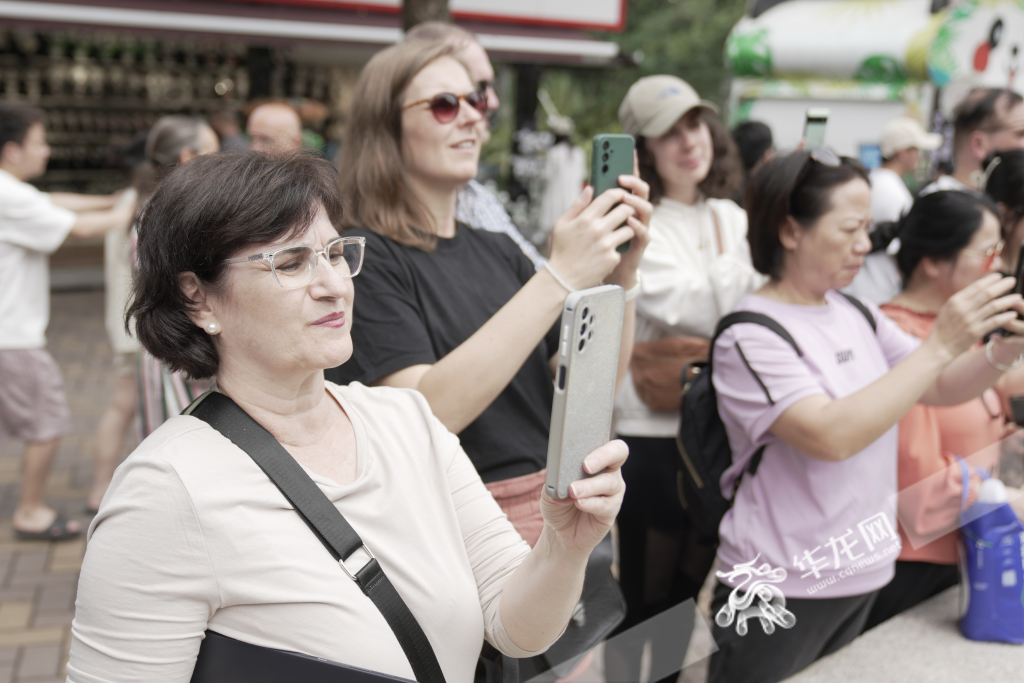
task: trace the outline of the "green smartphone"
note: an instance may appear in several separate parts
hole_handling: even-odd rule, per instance
[[[634,161],[635,141],[632,135],[618,134],[599,134],[594,137],[593,144],[591,170],[591,184],[594,189],[595,198],[608,189],[619,187],[618,179],[619,175],[632,175],[634,171]],[[629,250],[630,244],[628,241],[616,248],[621,254]]]

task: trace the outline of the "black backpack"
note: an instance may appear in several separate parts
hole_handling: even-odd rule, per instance
[[[722,494],[720,483],[722,475],[734,463],[725,427],[718,413],[717,397],[711,377],[715,344],[722,333],[734,324],[747,323],[758,324],[771,330],[789,344],[801,358],[803,353],[794,339],[782,325],[767,315],[748,311],[737,311],[727,315],[719,321],[712,339],[707,363],[693,365],[693,379],[684,380],[680,430],[675,440],[684,464],[679,473],[679,490],[680,500],[697,535],[706,542],[717,543],[719,526],[723,517],[731,506],[744,475],[755,476],[766,446],[759,447],[735,482],[732,497],[727,500]],[[738,348],[740,357],[763,391],[770,405],[775,403],[768,390],[743,354],[742,349]],[[843,294],[865,316],[873,330],[877,329],[874,317],[868,308],[856,298]]]

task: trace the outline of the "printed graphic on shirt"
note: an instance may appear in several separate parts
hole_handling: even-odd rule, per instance
[[[773,568],[766,562],[757,567],[754,566],[760,555],[749,562],[735,565],[730,572],[717,571],[716,575],[720,578],[730,580],[739,580],[730,594],[727,602],[718,612],[715,617],[716,624],[724,629],[736,621],[736,632],[743,637],[748,633],[747,619],[757,618],[767,636],[774,633],[776,624],[784,629],[792,628],[796,623],[796,617],[786,607],[785,597],[779,588],[772,584],[784,582],[788,574],[784,568]],[[740,591],[745,591],[745,595],[740,595]]]
[[[851,348],[846,350],[840,351],[835,354],[837,364],[842,364],[853,360],[854,356],[854,352]]]

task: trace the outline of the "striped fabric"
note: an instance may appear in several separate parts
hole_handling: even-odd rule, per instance
[[[179,414],[196,398],[204,392],[213,384],[212,380],[189,381],[182,373],[173,373],[160,361],[143,349],[138,355],[137,388],[138,401],[137,420],[137,434],[140,442],[171,417]]]

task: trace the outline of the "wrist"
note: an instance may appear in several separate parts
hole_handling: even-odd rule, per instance
[[[557,266],[550,261],[545,262],[542,269],[557,285],[566,295],[576,292],[577,288],[565,280],[562,276]]]
[[[545,520],[544,526],[535,548],[540,550],[543,557],[564,567],[571,567],[578,566],[585,569],[591,551],[584,551],[566,543],[554,526]]]
[[[955,353],[940,341],[930,335],[921,346],[922,349],[927,349],[938,363],[940,368],[944,368],[952,362],[958,354]]]
[[[628,291],[638,286],[640,282],[640,275],[638,269],[629,273],[619,274],[614,272],[607,277],[604,281],[605,284],[614,284],[619,286]]]
[[[1007,371],[1012,370],[1020,366],[1024,361],[1024,355],[1018,349],[1002,340],[1002,338],[993,336],[986,345],[985,351],[987,360],[992,366],[1001,371]]]

